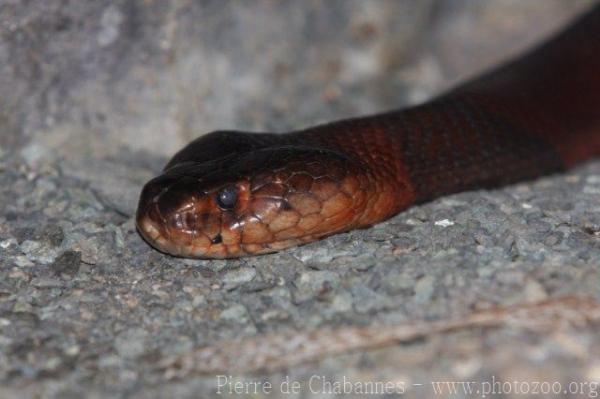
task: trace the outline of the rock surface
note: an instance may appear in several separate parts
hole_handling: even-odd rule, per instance
[[[246,382],[240,397],[293,397],[329,397],[325,381],[381,381],[405,384],[407,397],[433,397],[431,381],[542,381],[560,384],[574,395],[590,395],[600,377],[599,338],[595,328],[586,325],[537,331],[520,328],[474,329],[441,334],[376,350],[356,351],[282,369],[234,375],[232,380],[198,373],[174,379],[162,365],[170,359],[225,340],[273,333],[350,326],[405,325],[424,320],[442,320],[495,306],[508,306],[573,295],[600,298],[600,162],[591,162],[570,172],[491,191],[464,192],[413,208],[380,225],[272,255],[228,261],[204,261],[170,258],[149,248],[136,233],[132,218],[141,185],[158,171],[172,153],[195,136],[219,128],[284,131],[320,122],[419,102],[538,40],[592,3],[588,1],[433,1],[411,2],[315,1],[311,2],[59,1],[33,2],[4,1],[0,7],[0,397],[218,397],[218,382]],[[285,393],[295,380],[301,384],[299,394]],[[255,386],[268,382],[273,386],[269,395]],[[237,386],[225,383],[224,394]],[[355,389],[348,397],[362,397]]]

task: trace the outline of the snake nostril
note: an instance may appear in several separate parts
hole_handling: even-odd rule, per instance
[[[136,225],[138,229],[142,234],[145,239],[150,242],[154,242],[162,236],[160,227],[160,223],[157,223],[156,217],[153,211],[155,207],[150,207],[150,209],[146,209],[138,213],[136,217]]]
[[[160,225],[164,220],[156,204],[148,202],[143,205],[139,207],[136,215],[136,220],[138,224],[139,224],[146,220],[154,225]]]
[[[212,238],[211,243],[213,244],[217,244],[222,243],[222,237],[220,233],[219,233],[214,237]]]

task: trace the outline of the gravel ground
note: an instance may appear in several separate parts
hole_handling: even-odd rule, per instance
[[[523,385],[498,385],[507,381],[537,382],[561,385],[560,397],[594,397],[600,375],[600,339],[593,319],[574,323],[554,322],[540,326],[515,324],[467,327],[413,337],[381,348],[356,348],[341,354],[326,354],[308,362],[267,367],[243,367],[242,360],[217,374],[193,370],[180,375],[169,362],[198,350],[249,336],[266,349],[284,334],[364,326],[379,329],[456,319],[477,312],[575,296],[600,299],[600,162],[590,162],[566,173],[491,191],[464,192],[413,208],[380,225],[271,255],[227,261],[180,260],[150,249],[136,233],[132,217],[141,186],[158,171],[172,153],[192,138],[216,128],[284,130],[421,101],[532,43],[589,5],[590,1],[488,1],[418,2],[208,2],[0,2],[0,353],[0,397],[223,397],[336,397],[335,382],[389,382],[395,384],[387,397],[433,397],[432,381],[498,382],[497,388],[518,398]],[[454,397],[481,397],[485,393],[465,394],[460,386]],[[346,397],[362,397],[355,383]]]

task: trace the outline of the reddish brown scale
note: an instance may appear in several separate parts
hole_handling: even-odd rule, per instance
[[[497,186],[564,169],[600,153],[600,5],[573,26],[536,50],[514,61],[423,105],[400,111],[341,121],[283,135],[263,133],[215,132],[197,139],[173,157],[162,175],[149,182],[142,192],[137,214],[138,230],[151,245],[173,255],[191,257],[235,257],[276,251],[350,229],[364,227],[386,219],[413,204],[458,191]]]

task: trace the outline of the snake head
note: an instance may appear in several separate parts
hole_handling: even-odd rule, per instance
[[[352,228],[359,227],[360,219],[368,203],[373,183],[368,170],[363,164],[334,151],[296,146],[282,146],[226,156],[216,160],[201,163],[183,162],[172,166],[161,175],[148,182],[142,190],[136,220],[138,229],[147,242],[161,251],[178,256],[202,258],[224,258],[272,252]]]

